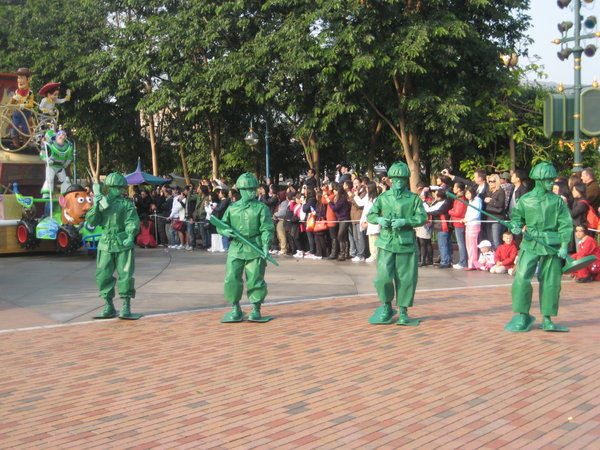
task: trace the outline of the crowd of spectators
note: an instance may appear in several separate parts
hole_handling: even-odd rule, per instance
[[[438,269],[479,270],[495,273],[514,273],[521,236],[513,236],[502,223],[510,220],[511,212],[521,196],[533,187],[525,171],[517,169],[511,172],[488,174],[482,169],[476,169],[471,179],[463,178],[444,170],[436,176],[434,185],[418,184],[416,189],[428,214],[428,222],[415,230],[418,244],[421,267],[431,266]],[[386,176],[374,180],[353,172],[345,165],[339,165],[335,173],[321,180],[317,179],[312,169],[297,183],[290,182],[281,186],[269,182],[260,186],[257,193],[258,199],[269,207],[276,225],[275,235],[271,248],[272,254],[297,258],[373,263],[377,257],[375,242],[380,231],[379,226],[366,222],[366,216],[378,195],[392,186]],[[173,187],[163,186],[151,189],[136,189],[133,199],[142,223],[142,230],[137,243],[142,246],[158,245],[181,250],[205,249],[211,251],[228,251],[228,238],[218,235],[209,221],[211,215],[221,218],[229,205],[239,199],[239,192],[225,184],[225,180],[202,180],[198,186]],[[556,178],[552,191],[563,198],[573,217],[574,229],[570,250],[575,258],[595,254],[600,255],[596,239],[600,204],[600,190],[592,169],[586,168],[578,175]],[[600,267],[593,266],[585,273],[576,273],[577,281],[585,282],[600,278]],[[438,258],[434,261],[434,242],[437,246]],[[482,214],[481,210],[493,215],[497,220]],[[452,199],[449,192],[459,199]],[[456,259],[454,247],[458,250]]]

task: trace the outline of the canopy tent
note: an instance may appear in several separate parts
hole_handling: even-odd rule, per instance
[[[169,183],[171,180],[160,177],[158,177],[142,171],[142,166],[140,158],[138,158],[138,162],[136,170],[132,173],[125,175],[126,180],[128,185],[147,184],[159,185],[160,184]]]

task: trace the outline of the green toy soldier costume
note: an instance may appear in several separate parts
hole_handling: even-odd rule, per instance
[[[371,318],[369,323],[378,324],[386,324],[391,322],[395,312],[391,306],[395,291],[396,297],[396,304],[401,308],[397,325],[418,325],[420,320],[408,318],[407,308],[412,306],[418,278],[418,269],[415,232],[413,228],[423,225],[427,219],[427,215],[419,197],[408,190],[410,171],[407,165],[402,162],[396,162],[389,168],[388,177],[393,181],[393,188],[380,195],[375,201],[366,218],[369,223],[381,225],[381,232],[375,244],[378,248],[377,261],[377,277],[374,282],[379,298],[383,306],[377,309]]]
[[[267,285],[264,280],[266,260],[273,237],[274,227],[269,208],[263,203],[256,200],[256,190],[259,184],[253,174],[245,173],[240,176],[236,183],[236,187],[240,192],[241,200],[235,202],[225,211],[222,222],[234,229],[263,252],[263,255],[258,255],[256,251],[240,240],[235,238],[235,234],[227,228],[219,228],[218,232],[233,239],[229,247],[226,265],[226,274],[224,282],[224,298],[233,305],[232,311],[226,314],[222,322],[241,322],[244,316],[239,303],[241,299],[243,290],[243,275],[245,271],[247,295],[253,309],[247,320],[257,322],[265,322],[273,318],[268,316],[264,317],[260,313],[261,305],[267,294]]]
[[[134,240],[139,231],[139,219],[135,207],[132,202],[122,197],[122,189],[127,186],[125,178],[120,173],[112,173],[107,176],[104,184],[110,189],[106,197],[98,191],[99,186],[94,185],[94,204],[86,216],[87,223],[92,226],[100,225],[103,230],[98,246],[97,259],[96,279],[101,296],[105,301],[105,307],[103,312],[94,318],[102,319],[115,317],[116,313],[113,303],[116,282],[118,293],[124,302],[119,317],[125,319],[138,319],[142,314],[132,314],[130,310],[130,299],[135,297],[135,290],[133,274],[135,269],[134,248]],[[113,275],[116,269],[119,277],[117,284]]]
[[[560,196],[551,193],[552,184],[557,175],[555,168],[548,161],[537,165],[531,170],[530,178],[535,181],[535,189],[521,197],[511,214],[512,231],[516,234],[522,233],[524,226],[526,231],[520,249],[515,278],[511,289],[513,308],[513,312],[518,313],[505,327],[506,331],[525,332],[529,330],[535,319],[529,312],[532,300],[532,288],[531,281],[538,265],[540,307],[543,318],[542,329],[546,331],[568,331],[568,329],[552,322],[550,316],[557,316],[561,286],[561,258],[567,258],[567,251],[573,230],[572,219],[565,203]]]

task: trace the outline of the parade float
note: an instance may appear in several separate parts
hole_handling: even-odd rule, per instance
[[[58,251],[70,253],[83,246],[89,250],[95,250],[100,231],[88,226],[84,220],[85,213],[91,205],[91,198],[80,185],[72,185],[67,169],[76,156],[75,145],[58,126],[59,112],[55,105],[70,100],[70,91],[65,98],[58,98],[61,83],[49,83],[43,86],[38,95],[41,100],[37,102],[28,82],[33,74],[28,69],[22,68],[14,74],[0,73],[0,253],[16,253],[32,251]],[[56,194],[54,188],[55,177],[60,184],[60,195]]]

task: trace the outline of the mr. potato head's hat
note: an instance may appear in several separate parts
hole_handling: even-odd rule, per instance
[[[67,188],[63,195],[65,195],[74,192],[87,192],[85,189],[85,188],[78,184],[73,184]]]
[[[22,76],[31,77],[34,73],[29,70],[29,68],[19,68],[16,73],[17,76]]]
[[[60,82],[51,82],[46,84],[42,87],[38,93],[39,96],[44,96],[49,93],[51,93],[60,88],[61,84]]]

